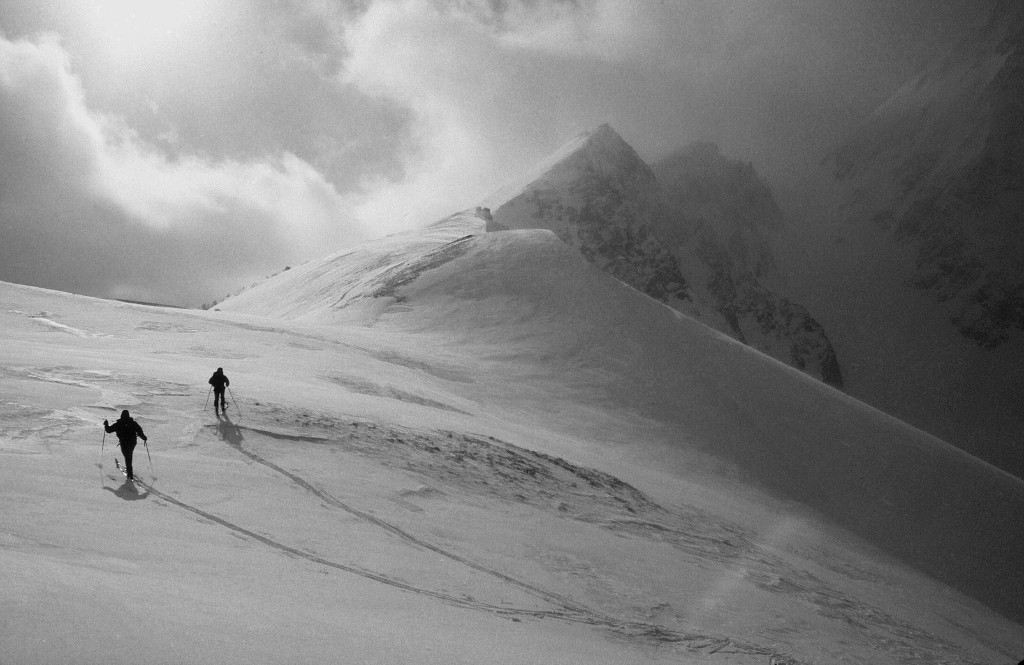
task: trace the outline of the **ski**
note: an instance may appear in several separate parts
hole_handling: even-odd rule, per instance
[[[127,470],[123,467],[122,467],[118,458],[115,458],[115,465],[117,468],[125,477],[134,482],[138,482],[141,480],[136,477],[130,478],[128,477]]]

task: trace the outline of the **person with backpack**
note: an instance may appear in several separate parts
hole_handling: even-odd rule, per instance
[[[119,419],[112,426],[107,420],[103,421],[105,432],[110,433],[116,433],[125,461],[125,471],[129,480],[134,480],[132,460],[134,448],[137,444],[137,438],[141,437],[144,441],[149,441],[140,425],[131,417],[128,410],[123,410]]]
[[[227,405],[225,399],[225,390],[230,384],[229,378],[225,375],[222,368],[218,368],[210,378],[208,382],[213,388],[215,408],[215,414],[218,410],[218,399],[219,401],[221,412],[226,412]]]

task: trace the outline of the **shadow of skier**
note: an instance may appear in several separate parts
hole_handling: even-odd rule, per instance
[[[122,485],[116,490],[106,486],[103,489],[111,492],[123,500],[130,501],[145,499],[149,496],[149,491],[140,492],[137,486],[132,482],[126,479]]]
[[[218,421],[217,430],[220,437],[225,441],[236,448],[242,446],[243,438],[240,427],[234,424],[226,414],[218,414]]]

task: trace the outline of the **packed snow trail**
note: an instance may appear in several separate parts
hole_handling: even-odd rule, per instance
[[[144,481],[134,480],[135,484],[144,487],[149,494],[228,529],[293,557],[349,573],[408,592],[431,597],[450,605],[507,617],[517,621],[524,618],[551,619],[603,627],[624,635],[653,642],[683,645],[686,650],[692,652],[757,655],[769,656],[779,662],[800,665],[800,662],[769,648],[737,641],[729,637],[685,633],[650,624],[615,619],[568,600],[559,611],[547,611],[507,607],[476,601],[470,598],[416,586],[365,568],[341,563],[289,546],[187,503],[157,489]],[[560,597],[468,561],[412,538],[415,543],[481,571],[496,575],[515,585],[541,595],[547,599]],[[300,484],[323,498],[318,490],[299,479]],[[397,527],[386,525],[389,531],[398,532]]]
[[[755,585],[784,599],[794,599],[813,607],[823,615],[834,616],[857,626],[911,661],[920,650],[933,654],[954,653],[957,647],[876,606],[856,600],[812,574],[794,569],[777,555],[750,541],[749,534],[721,522],[708,523],[696,516],[681,517],[653,503],[640,492],[612,476],[495,439],[487,440],[455,432],[435,432],[436,439],[428,433],[375,423],[351,423],[352,431],[346,436],[338,429],[348,423],[343,419],[305,414],[307,428],[312,418],[321,432],[296,434],[253,427],[242,427],[222,419],[220,438],[249,459],[278,473],[327,504],[383,529],[412,544],[514,585],[565,610],[580,612],[592,618],[586,622],[628,627],[630,632],[653,630],[663,642],[672,632],[645,622],[627,622],[596,612],[582,604],[500,573],[425,541],[396,526],[350,506],[246,447],[241,432],[283,441],[320,445],[339,445],[383,463],[441,479],[483,487],[510,501],[521,492],[530,496],[567,490],[550,472],[565,472],[597,492],[610,492],[603,516],[558,511],[560,515],[620,534],[666,544],[701,561],[715,560],[740,572]],[[480,469],[462,465],[463,459],[491,466],[496,476],[481,484]],[[286,415],[268,404],[263,415],[281,421]],[[598,495],[587,495],[587,506],[603,505]],[[426,451],[434,459],[427,461],[415,454]],[[519,483],[524,481],[539,484],[529,489]],[[518,479],[504,474],[505,470],[521,475]],[[616,510],[629,517],[614,517]]]
[[[463,565],[521,588],[545,601],[569,611],[582,614],[597,615],[594,611],[576,603],[567,597],[533,586],[492,569],[466,559],[454,553],[422,540],[396,526],[365,512],[352,507],[316,487],[297,475],[244,448],[240,442],[225,440],[230,446],[250,459],[284,476],[307,491],[329,504],[391,533],[412,544],[453,560]],[[236,426],[239,429],[246,429],[272,437],[277,435],[265,430]],[[612,621],[611,617],[601,616],[603,620]]]
[[[552,610],[505,606],[480,601],[467,596],[418,586],[361,566],[338,562],[286,544],[184,501],[156,488],[149,482],[138,478],[125,482],[144,488],[147,492],[131,498],[144,498],[150,495],[236,533],[290,556],[355,575],[411,593],[433,598],[449,605],[506,617],[514,621],[526,619],[551,619],[603,628],[650,643],[677,645],[692,653],[767,656],[779,663],[798,665],[802,663],[769,647],[738,641],[726,636],[684,632],[649,623],[619,619],[597,611],[565,596],[538,587],[477,563],[425,541],[390,523],[346,504],[297,475],[232,441],[225,439],[229,446],[249,459],[279,474],[327,504],[396,536],[416,547],[429,551],[518,588],[556,608]],[[280,434],[259,429],[239,426],[231,423],[231,427],[277,438],[315,442],[328,441],[319,437]]]

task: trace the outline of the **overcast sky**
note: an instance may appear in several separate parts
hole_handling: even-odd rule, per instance
[[[651,159],[692,140],[713,140],[728,156],[748,160],[774,182],[783,183],[819,157],[980,12],[979,0],[232,0],[3,0],[0,4],[0,279],[93,295],[195,305],[215,299],[286,266],[368,238],[427,223],[472,205],[577,134],[607,121],[644,156]]]

